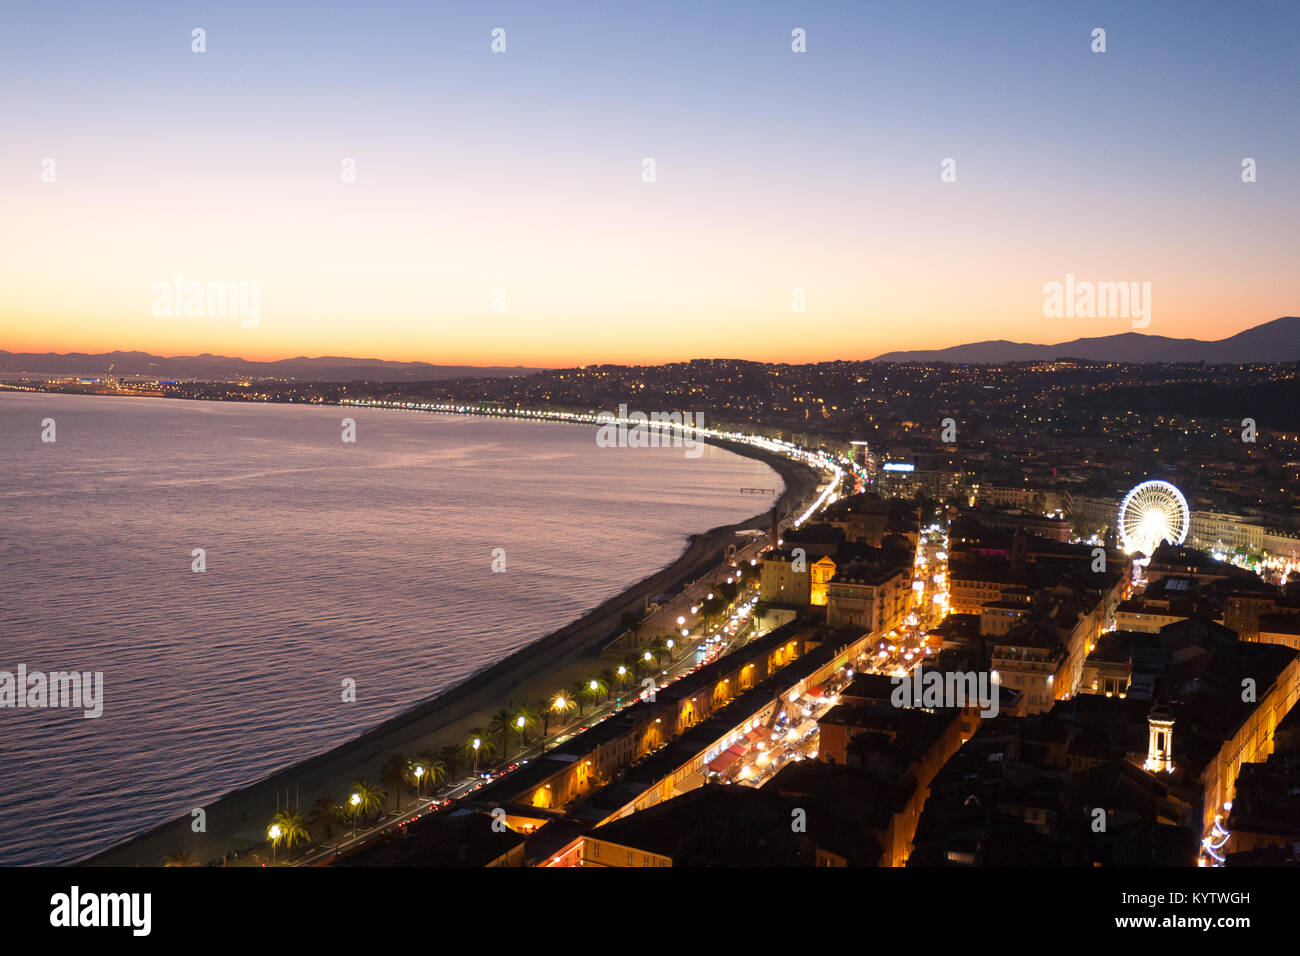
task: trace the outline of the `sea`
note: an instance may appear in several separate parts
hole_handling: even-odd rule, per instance
[[[594,426],[334,406],[193,401],[0,391],[0,671],[102,673],[102,715],[87,718],[84,709],[0,707],[0,865],[73,863],[292,763],[351,739],[580,616],[681,555],[689,534],[746,519],[774,502],[741,488],[783,489],[781,478],[766,464],[709,446],[693,458],[684,449],[598,447]],[[342,681],[355,681],[356,703],[340,705]],[[344,441],[344,418],[355,420],[354,441]]]

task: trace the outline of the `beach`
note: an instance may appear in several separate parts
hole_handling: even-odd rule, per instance
[[[715,569],[732,543],[739,548],[755,539],[737,532],[768,529],[770,506],[745,521],[690,536],[682,554],[669,565],[639,581],[576,620],[474,674],[435,697],[420,703],[340,746],[308,758],[204,805],[206,832],[194,833],[190,813],[162,823],[82,862],[84,866],[160,866],[168,854],[186,850],[200,864],[218,860],[233,851],[265,845],[265,829],[287,793],[306,815],[316,799],[324,796],[340,803],[351,781],[363,777],[377,783],[381,763],[391,752],[407,753],[452,744],[461,745],[475,727],[485,726],[499,708],[532,702],[594,675],[606,666],[599,651],[622,631],[620,620],[626,612],[641,612],[647,601],[663,593],[672,594]],[[765,462],[780,474],[786,487],[776,505],[780,514],[786,517],[815,492],[820,477],[813,468],[753,446],[710,439],[728,451]]]

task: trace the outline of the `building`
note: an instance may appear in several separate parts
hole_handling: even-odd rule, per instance
[[[795,606],[808,606],[812,599],[812,577],[810,569],[810,560],[805,552],[799,553],[792,547],[765,551],[761,557],[760,590],[763,601],[772,605]]]
[[[829,627],[854,629],[864,633],[880,634],[901,626],[907,615],[912,600],[911,563],[883,560],[872,563],[856,562],[839,568],[828,584],[827,623]]]

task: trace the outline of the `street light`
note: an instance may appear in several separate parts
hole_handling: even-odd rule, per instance
[[[472,747],[474,751],[474,765],[475,775],[478,776],[478,765],[479,749],[481,745],[481,739],[476,737],[472,742]]]
[[[273,865],[275,862],[275,858],[276,848],[283,831],[278,824],[272,824],[268,830],[268,836],[272,843],[273,851]]]
[[[417,802],[419,801],[421,793],[421,788],[422,778],[425,772],[425,768],[422,766],[416,766],[414,769],[414,773],[417,779]]]
[[[359,805],[361,802],[361,798],[359,794],[353,793],[350,798],[350,803],[354,809],[353,837],[355,838],[356,832],[357,814]]]

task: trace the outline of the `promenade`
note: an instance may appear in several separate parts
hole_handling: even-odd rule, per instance
[[[642,625],[648,631],[673,630],[676,617],[699,600],[729,567],[723,559],[730,544],[747,559],[767,538],[737,532],[767,529],[770,508],[741,523],[692,536],[684,553],[674,563],[637,583],[579,619],[471,677],[432,700],[420,704],[355,739],[206,804],[206,833],[193,833],[189,812],[83,861],[94,866],[160,866],[168,854],[186,850],[201,864],[247,849],[267,850],[266,829],[286,791],[297,799],[305,817],[318,796],[342,803],[351,782],[363,777],[377,784],[380,766],[387,755],[462,744],[475,728],[486,726],[498,709],[533,702],[596,675],[604,666],[598,652],[622,630],[620,619],[625,613],[642,611],[648,598],[668,592],[678,596]],[[775,452],[721,441],[729,450],[764,460],[780,474],[786,486],[777,504],[779,514],[795,515],[812,501],[820,476],[813,468]],[[465,786],[447,788],[455,793]]]

